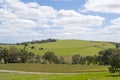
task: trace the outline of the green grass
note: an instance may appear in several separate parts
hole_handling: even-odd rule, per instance
[[[43,55],[45,52],[50,51],[54,52],[58,57],[61,56],[63,56],[65,60],[67,63],[71,63],[72,61],[72,55],[79,54],[82,56],[88,56],[86,55],[92,56],[97,55],[99,51],[110,48],[115,48],[115,45],[111,43],[107,42],[98,42],[92,41],[76,40],[58,40],[57,42],[53,42],[38,44],[29,44],[29,47],[28,45],[27,50],[30,52],[34,52],[32,53]],[[18,48],[24,48],[24,45],[14,45]],[[8,47],[12,45],[5,45],[3,46],[8,48]],[[35,49],[31,49],[31,46],[35,46]],[[44,48],[43,50],[39,50],[39,48]]]
[[[45,52],[49,51],[53,51],[56,55],[61,56],[66,56],[66,55],[68,56],[76,54],[79,54],[83,56],[90,55],[90,56],[97,55],[99,51],[105,49],[110,48],[114,48],[115,46],[116,45],[106,42],[97,42],[91,41],[75,40],[58,40],[57,42],[53,42],[38,44],[29,44],[28,48],[27,46],[28,51],[34,52],[34,53],[43,55]],[[16,45],[16,47],[20,48],[24,48],[24,46],[22,45]],[[34,46],[35,46],[35,49],[32,49],[29,47]],[[44,48],[44,50],[39,50],[39,48]],[[11,45],[6,45],[6,47],[10,46]]]
[[[23,74],[9,73],[0,73],[0,80],[120,80],[120,76],[118,75],[111,75],[111,74],[107,72],[103,72],[101,73],[93,73],[79,74],[50,74],[44,75],[46,74],[36,75]]]
[[[45,72],[52,73],[50,72],[57,73],[55,74],[34,74],[14,73],[0,72],[0,80],[120,80],[120,75],[118,75],[112,74],[108,72],[108,66],[92,65],[77,65],[61,64],[0,64],[0,69],[20,71],[35,72]],[[57,74],[59,72],[60,73],[79,73],[77,74]]]
[[[46,72],[61,73],[73,73],[88,72],[101,72],[108,71],[108,66],[93,65],[77,65],[63,64],[0,64],[0,69],[11,70],[23,71],[36,72]]]

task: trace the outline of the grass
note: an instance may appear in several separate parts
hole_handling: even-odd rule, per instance
[[[58,73],[80,73],[78,74],[43,74],[39,75],[31,74],[33,75],[27,74],[10,73],[0,72],[0,80],[120,80],[120,76],[118,75],[112,75],[112,74],[108,72],[108,66],[92,65],[79,65],[61,64],[29,64],[25,63],[27,64],[0,64],[0,69],[20,71],[37,72],[41,72]],[[71,55],[78,54],[79,54],[83,56],[90,55],[90,56],[97,55],[100,50],[103,50],[109,48],[115,48],[114,44],[113,44],[106,42],[95,42],[91,41],[73,40],[58,40],[60,41],[55,42],[39,44],[29,44],[28,48],[27,46],[28,51],[34,52],[34,53],[43,55],[44,53],[48,51],[52,51],[58,56],[62,56],[66,57],[65,59],[71,60]],[[21,45],[14,45],[18,48],[22,48],[25,46]],[[29,47],[34,46],[35,46],[35,49],[32,49]],[[4,47],[8,47],[12,45],[4,45]],[[44,50],[39,50],[39,48],[44,48]]]
[[[83,56],[90,55],[90,56],[97,55],[100,50],[103,50],[109,48],[115,48],[115,45],[107,42],[97,42],[91,41],[75,40],[58,40],[57,42],[53,42],[38,44],[29,44],[29,46],[27,48],[28,51],[33,52],[37,54],[41,54],[42,56],[45,52],[49,51],[53,51],[56,55],[61,56],[67,56],[65,55],[70,56],[75,54],[79,54]],[[22,45],[14,45],[19,48],[24,48],[24,46]],[[35,46],[35,49],[32,49],[29,47],[34,46]],[[39,48],[44,48],[44,50],[39,50]],[[7,47],[11,45],[5,45]]]
[[[0,69],[12,70],[33,72],[50,72],[48,73],[52,72],[57,73],[55,74],[34,74],[14,73],[0,72],[0,80],[120,80],[120,75],[116,75],[109,73],[107,67],[108,69],[108,66],[92,65],[77,65],[61,64],[0,64]],[[57,74],[59,72],[60,73],[79,73],[77,74]]]
[[[29,44],[27,48],[27,49],[29,52],[33,52],[33,53],[42,55],[46,53],[44,52],[50,51],[54,52],[56,56],[57,54],[58,58],[59,56],[63,56],[65,60],[67,63],[71,63],[72,59],[72,55],[79,54],[82,56],[87,56],[87,55],[91,56],[98,55],[98,52],[105,49],[111,48],[115,48],[115,45],[111,43],[107,42],[98,42],[92,41],[76,40],[58,40],[57,42],[53,42],[38,44]],[[24,45],[14,45],[18,48],[24,48]],[[8,47],[12,45],[5,45],[3,46],[8,48]],[[31,49],[31,46],[35,46],[35,49]],[[43,48],[43,50],[39,50],[39,48]]]
[[[0,64],[0,69],[11,70],[23,71],[36,72],[46,72],[61,73],[73,73],[88,72],[101,72],[108,71],[108,66],[104,66],[94,65],[77,65],[63,64]]]
[[[120,80],[120,76],[118,74],[118,76],[110,74],[111,73],[105,72],[94,73],[96,72],[92,73],[80,74],[50,74],[44,75],[46,74],[37,75],[23,74],[9,73],[0,73],[0,80]]]

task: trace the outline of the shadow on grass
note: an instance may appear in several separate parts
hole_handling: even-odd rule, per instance
[[[107,75],[107,77],[120,77],[120,74],[110,74],[112,75]]]

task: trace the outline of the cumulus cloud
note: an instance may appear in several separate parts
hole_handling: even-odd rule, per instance
[[[119,25],[120,21],[120,17],[118,18],[117,18],[113,20],[111,20],[112,25],[105,27],[108,31],[112,31],[114,33],[112,34],[120,35],[116,33],[120,33],[120,23]]]
[[[110,13],[115,13],[120,14],[120,0],[88,0],[86,4],[84,6],[87,11],[101,12]]]
[[[111,25],[106,26],[103,28],[99,29],[93,32],[95,33],[92,34],[99,35],[95,37],[97,37],[97,39],[93,39],[95,40],[99,39],[98,40],[102,39],[102,40],[116,42],[120,42],[120,23],[119,25],[120,21],[120,17],[115,19],[110,21],[111,23]]]
[[[104,18],[103,17],[88,15],[83,15],[73,10],[61,10],[58,12],[58,16],[60,16],[56,19],[55,19],[53,23],[54,23],[54,26],[58,25],[63,27],[64,26],[68,26],[71,27],[69,26],[80,27],[94,27],[102,25],[102,24],[104,20]]]
[[[0,37],[3,37],[4,39],[0,40],[4,42],[5,38],[7,41],[7,38],[12,35],[11,40],[8,40],[8,42],[11,41],[15,42],[21,41],[19,40],[23,41],[35,39],[46,38],[50,37],[59,38],[74,38],[85,39],[84,35],[85,36],[91,36],[96,29],[94,28],[97,28],[102,25],[105,19],[103,17],[90,15],[84,15],[74,10],[68,10],[60,9],[62,10],[57,10],[49,6],[42,6],[35,2],[31,2],[25,3],[19,0],[5,0],[5,2],[1,1],[0,2],[2,5],[0,8]],[[16,40],[13,40],[14,39]]]

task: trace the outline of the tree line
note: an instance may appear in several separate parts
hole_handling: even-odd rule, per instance
[[[42,43],[55,42],[57,41],[57,39],[53,39],[49,38],[50,39],[47,39],[43,40],[45,39],[41,40],[36,40],[25,42],[20,43],[16,43],[17,45],[21,45],[30,44],[37,44],[38,42],[38,44]]]
[[[0,61],[3,61],[5,63],[27,63],[25,62],[32,63],[42,63],[57,64],[62,64],[60,63],[64,64],[67,63],[64,59],[64,57],[62,56],[60,57],[56,56],[54,52],[46,52],[44,55],[36,54],[32,52],[28,52],[25,48],[23,49],[16,48],[15,46],[10,46],[12,47],[6,48],[0,47]],[[70,63],[75,64],[90,65],[96,65],[94,64],[101,65],[110,65],[111,59],[112,59],[111,57],[116,53],[120,52],[120,50],[118,49],[105,49],[107,50],[103,50],[99,52],[98,51],[98,55],[92,56],[82,56],[79,54],[73,55],[72,58],[72,62]]]
[[[64,57],[62,57],[58,58],[53,52],[46,52],[43,56],[41,55],[30,52],[29,52],[25,49],[21,49],[14,47],[16,46],[12,46],[8,48],[6,48],[0,47],[0,62],[3,63],[7,64],[8,63],[38,63],[49,64],[47,63],[52,64],[62,64],[66,61],[64,61]]]
[[[31,62],[32,63],[34,61],[39,61],[39,57],[41,56],[37,55],[33,54],[35,53],[29,52],[27,50],[23,49],[19,49],[13,46],[12,46],[8,48],[6,48],[0,47],[0,59],[1,63],[6,63],[4,64],[11,63],[22,63]]]
[[[78,54],[79,55],[74,55],[72,58],[72,63],[74,64],[78,64],[87,65],[85,64],[90,65],[91,64],[96,65],[94,64],[101,65],[107,65],[111,66],[108,68],[111,73],[114,73],[119,72],[120,74],[120,49],[116,48],[118,49],[109,49],[103,50],[98,53],[98,55],[93,56],[89,56],[83,57]]]
[[[35,54],[31,52],[29,52],[25,49],[21,49],[14,47],[16,46],[12,46],[8,48],[0,47],[0,62],[3,63],[7,64],[8,63],[34,63],[49,64],[64,64],[68,63],[63,59],[65,58],[61,56],[61,57],[56,56],[54,52],[47,52],[43,55]],[[116,48],[117,49],[109,49],[103,50],[99,52],[98,51],[98,55],[92,56],[82,56],[78,54],[72,56],[72,60],[71,64],[75,64],[88,65],[110,65],[109,70],[109,71],[113,73],[118,72],[120,72],[120,49]]]
[[[78,55],[80,54],[74,55],[73,55],[72,59],[72,63],[75,64],[85,64],[89,65],[92,64],[105,65],[110,65],[110,61],[111,57],[112,56],[114,51],[116,50],[114,49],[105,49],[107,50],[103,50],[99,52],[98,51],[98,55],[92,56],[85,56],[85,57]]]

